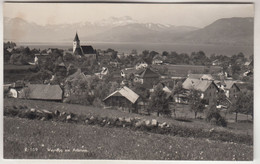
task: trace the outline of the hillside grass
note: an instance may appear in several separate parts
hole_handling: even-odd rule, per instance
[[[29,108],[41,109],[39,110],[45,109],[54,112],[55,110],[59,110],[61,112],[73,113],[79,115],[85,115],[89,117],[94,116],[106,117],[110,118],[127,117],[125,118],[132,117],[138,117],[142,119],[156,119],[160,122],[166,122],[171,125],[196,129],[202,128],[206,130],[209,130],[213,128],[217,131],[245,135],[253,136],[253,124],[249,122],[229,123],[227,128],[219,127],[204,120],[197,119],[193,119],[193,114],[186,108],[178,108],[177,115],[180,118],[185,118],[189,122],[179,120],[179,121],[173,118],[161,117],[163,116],[158,117],[155,115],[148,116],[132,113],[128,113],[128,111],[124,111],[115,109],[110,109],[96,108],[92,106],[85,106],[79,105],[54,102],[35,100],[16,99],[12,98],[4,98],[4,106],[15,106],[17,107],[22,106],[26,106]]]
[[[48,121],[30,120],[18,118],[4,117],[4,158],[7,159],[116,159],[143,160],[141,159],[150,160],[253,160],[253,146],[246,145],[227,142],[213,141],[207,139],[187,138],[165,135],[130,130],[126,128],[116,128],[102,127],[90,125],[83,125]]]

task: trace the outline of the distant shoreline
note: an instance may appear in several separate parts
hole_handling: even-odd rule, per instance
[[[228,45],[222,44],[224,45],[202,44],[186,44],[164,43],[149,43],[127,42],[81,42],[82,45],[91,45],[96,49],[100,49],[105,50],[109,48],[111,48],[119,52],[120,53],[131,53],[132,50],[135,49],[140,53],[145,50],[154,51],[161,53],[164,51],[171,52],[184,53],[191,54],[192,52],[203,51],[204,51],[207,56],[211,56],[213,54],[218,55],[222,55],[231,56],[238,53],[242,52],[245,56],[249,56],[253,54],[254,50],[254,46],[247,45],[243,46],[239,45]],[[43,49],[52,48],[56,48],[67,49],[72,48],[72,40],[71,42],[67,41],[62,41],[64,42],[16,42],[18,46],[27,46],[30,48]]]

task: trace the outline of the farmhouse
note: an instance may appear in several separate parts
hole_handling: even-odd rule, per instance
[[[8,97],[17,98],[18,98],[19,94],[19,93],[23,88],[25,85],[24,81],[19,80],[11,84],[4,85],[4,90],[5,88],[4,92],[5,91]]]
[[[115,106],[129,108],[137,108],[137,101],[139,97],[139,95],[135,93],[135,92],[128,88],[128,87],[125,86],[112,93],[103,100],[106,105],[111,106]]]
[[[25,98],[37,100],[46,100],[57,101],[61,101],[62,99],[62,90],[59,85],[53,85],[35,84],[28,84],[27,87],[23,88],[19,93],[19,98]]]
[[[91,45],[86,45],[82,46],[81,47],[80,42],[77,32],[73,41],[73,54],[76,55],[81,56],[85,55],[90,56],[96,56],[96,52],[95,51]]]
[[[156,55],[153,59],[152,64],[163,64],[163,59],[160,55]]]
[[[234,81],[225,81],[223,86],[222,86],[224,90],[225,94],[229,100],[233,103],[235,103],[236,99],[236,96],[237,98],[239,91],[240,93],[240,89]]]
[[[197,90],[201,92],[201,99],[207,100],[206,101],[206,103],[210,105],[211,104],[216,100],[217,94],[219,90],[216,84],[212,81],[207,80],[203,80],[193,79],[187,78],[183,83],[182,85],[184,89],[189,90],[193,89]]]
[[[148,67],[148,65],[145,61],[141,59],[141,60],[137,62],[135,66],[136,70]]]
[[[137,70],[135,73],[135,77],[134,81],[142,84],[146,87],[148,88],[152,88],[154,84],[156,84],[159,80],[160,76],[155,72],[149,68],[144,68],[146,69]]]

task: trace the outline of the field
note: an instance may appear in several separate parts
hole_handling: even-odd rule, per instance
[[[170,76],[177,77],[188,77],[186,76],[190,73],[196,73],[200,74],[205,72],[208,69],[207,66],[191,65],[178,65],[170,64],[167,64],[163,65],[153,65],[153,67],[158,68],[162,67],[163,66],[167,68],[169,70],[167,71]],[[210,66],[209,68],[209,72],[220,72],[222,69],[222,67],[218,66]]]
[[[137,131],[121,128],[115,128],[103,127],[56,122],[47,121],[31,120],[16,118],[4,117],[4,158],[9,159],[94,159],[132,159],[167,160],[253,160],[253,146],[226,142],[212,141],[207,139],[187,138],[165,135]]]
[[[4,83],[9,83],[14,82],[18,80],[22,80],[27,76],[32,74],[32,72],[28,69],[35,67],[31,65],[17,65],[5,64],[4,67]]]

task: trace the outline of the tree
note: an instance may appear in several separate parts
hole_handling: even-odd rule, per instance
[[[246,116],[251,115],[253,119],[254,114],[253,116],[254,112],[254,96],[252,91],[249,91],[247,95],[247,101],[248,99],[246,108],[245,113],[248,115]]]
[[[204,102],[203,104],[203,99],[199,98],[201,97],[201,95],[200,91],[193,89],[191,89],[190,92],[189,96],[188,96],[190,108],[190,110],[194,112],[195,120],[196,118],[198,113],[202,113],[204,111],[205,107]]]
[[[43,84],[45,80],[49,80],[50,79],[52,75],[51,76],[51,72],[44,70],[40,70],[40,71],[36,73],[29,76],[29,81],[38,82],[36,83],[41,83]]]
[[[183,86],[182,88],[182,84],[180,81],[178,82],[177,83],[174,87],[173,92],[173,98],[176,94],[177,99],[179,99],[179,94],[183,93],[184,91]],[[176,109],[175,106],[173,111],[174,111],[174,115],[176,118],[176,111],[175,113]],[[174,104],[175,105],[176,107],[176,104]]]
[[[165,91],[163,91],[163,89],[162,85],[157,85],[155,88],[153,93],[151,94],[150,107],[153,110],[151,111],[155,111],[157,112],[157,116],[161,115],[159,114],[171,115],[171,111],[169,109],[169,103],[167,97],[167,95]]]
[[[8,51],[6,50],[8,49],[4,49],[4,62],[7,63],[8,63],[12,54]]]
[[[210,108],[207,110],[206,116],[206,120],[209,121],[210,121],[214,118],[216,122],[215,121],[216,125],[220,125],[224,127],[228,126],[227,125],[227,122],[224,117],[221,116],[220,111],[216,108],[216,104],[214,104],[208,107]]]
[[[141,97],[139,98],[143,101],[144,109],[145,111],[146,109],[146,103],[148,102],[150,95],[149,89],[148,89],[141,84],[140,83],[136,83],[133,89],[135,93],[136,93]],[[147,110],[148,114],[150,114],[149,111],[150,110]]]
[[[132,55],[137,55],[137,50],[135,49],[134,48],[131,52]]]
[[[249,114],[251,114],[252,118],[253,116],[253,93],[251,92],[248,93],[244,92],[240,92],[236,98],[236,100],[231,109],[231,112],[235,112],[235,120],[237,123],[237,119],[238,113],[244,113],[248,115]]]
[[[169,53],[167,51],[163,51],[162,56],[168,57]]]

